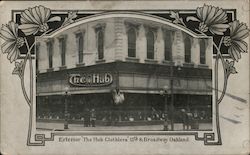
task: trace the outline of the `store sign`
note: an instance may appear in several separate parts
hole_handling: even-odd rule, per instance
[[[87,73],[85,74],[71,74],[69,78],[69,83],[74,86],[86,87],[99,86],[105,86],[110,85],[113,81],[113,79],[112,74],[108,73]]]

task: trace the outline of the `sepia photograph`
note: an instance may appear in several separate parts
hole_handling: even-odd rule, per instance
[[[212,52],[212,38],[195,33],[183,26],[174,24],[169,20],[159,15],[152,15],[145,13],[123,11],[125,12],[111,12],[86,16],[72,24],[40,37],[36,37],[35,53],[36,57],[36,130],[42,130],[69,131],[73,130],[110,131],[182,131],[212,130],[212,109]]]

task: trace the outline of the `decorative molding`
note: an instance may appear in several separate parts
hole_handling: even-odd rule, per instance
[[[104,59],[98,59],[100,60],[96,60],[97,65],[99,63],[105,63],[107,61]]]
[[[174,38],[176,30],[172,30],[161,27],[162,31],[163,34],[162,34],[164,41],[166,39],[166,35],[165,35],[168,31],[171,35],[172,45],[174,42]]]
[[[54,40],[56,39],[53,38],[49,38],[45,40],[46,44],[50,43],[54,44]]]
[[[200,68],[205,68],[209,69],[209,66],[205,64],[198,64],[197,67]]]
[[[85,66],[85,63],[78,63],[77,62],[76,67],[81,67]]]
[[[68,36],[67,34],[63,34],[57,37],[58,40],[63,39],[65,39],[66,40]]]
[[[145,36],[147,36],[148,32],[151,31],[153,32],[155,39],[154,38],[155,43],[157,39],[157,34],[159,27],[159,26],[144,24],[143,24],[145,31]]]
[[[67,69],[67,66],[63,65],[65,66],[61,66],[60,65],[59,70],[63,70]]]
[[[145,63],[156,64],[158,63],[158,61],[153,59],[145,59],[145,61],[144,59]]]
[[[75,31],[74,34],[77,35],[82,34],[84,37],[85,31],[86,33],[85,29],[79,29]]]
[[[126,57],[126,59],[125,57],[126,61],[131,62],[139,62],[139,58],[133,57]]]
[[[174,66],[175,62],[171,61],[163,60],[162,63],[163,64],[165,65]]]
[[[183,67],[194,67],[194,63],[185,63],[187,62],[183,63]]]
[[[101,30],[102,31],[104,31],[106,27],[106,23],[99,23],[96,25],[92,27],[94,28],[96,33]]]
[[[139,35],[139,31],[141,24],[136,22],[137,21],[125,20],[124,23],[126,29],[126,33],[129,33],[127,32],[131,29],[129,28],[134,28],[136,32],[137,37]]]

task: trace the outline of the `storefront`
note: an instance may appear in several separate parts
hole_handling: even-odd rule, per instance
[[[96,113],[97,125],[135,125],[162,124],[164,120],[164,113],[170,113],[170,109],[166,110],[166,106],[170,106],[171,94],[170,81],[173,80],[173,88],[174,122],[179,123],[182,121],[180,110],[185,109],[191,113],[198,115],[200,122],[204,122],[211,123],[212,119],[212,101],[211,78],[212,71],[209,69],[202,69],[153,64],[143,64],[128,62],[115,62],[111,63],[100,64],[89,67],[81,67],[60,71],[38,74],[37,79],[37,89],[40,91],[37,94],[37,121],[64,121],[65,115],[65,102],[67,99],[69,118],[70,123],[83,123],[85,113],[94,109]],[[113,90],[118,90],[125,95],[123,103],[114,103]],[[166,96],[160,93],[166,85],[169,88]],[[65,93],[67,87],[67,94]]]

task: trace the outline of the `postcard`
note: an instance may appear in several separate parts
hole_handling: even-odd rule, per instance
[[[0,43],[1,47],[0,56],[0,102],[0,136],[0,150],[2,155],[83,154],[98,154],[103,155],[122,154],[160,154],[221,154],[225,155],[234,154],[246,155],[250,153],[249,106],[249,11],[249,1],[243,0],[235,1],[227,0],[181,1],[162,0],[156,1],[142,0],[114,1],[0,1]]]

